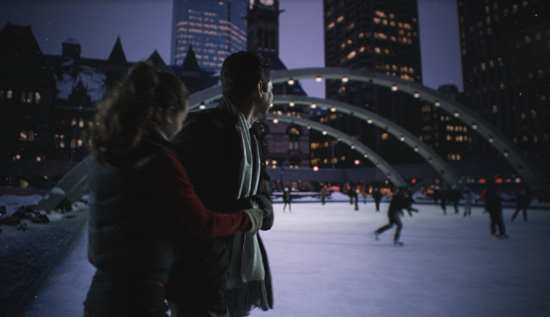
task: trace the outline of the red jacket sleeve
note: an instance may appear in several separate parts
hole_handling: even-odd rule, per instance
[[[240,211],[233,213],[216,213],[211,211],[206,208],[195,193],[194,188],[190,181],[184,168],[172,153],[166,151],[156,156],[152,160],[139,170],[138,175],[153,193],[165,200],[171,208],[183,222],[186,227],[194,234],[203,239],[209,239],[227,236],[231,235],[239,231],[248,231],[251,227],[251,223],[248,217],[244,212]]]

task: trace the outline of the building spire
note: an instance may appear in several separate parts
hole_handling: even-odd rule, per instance
[[[114,46],[112,50],[108,59],[108,62],[114,64],[126,64],[127,62],[123,48],[121,43],[120,36],[118,36]]]

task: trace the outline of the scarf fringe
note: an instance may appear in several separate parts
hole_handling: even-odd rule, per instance
[[[268,303],[265,283],[262,279],[261,281],[254,281],[244,282],[240,289],[228,289],[226,295],[226,300],[228,309],[231,317],[240,316],[247,316],[252,309],[258,308],[267,311],[271,308]]]

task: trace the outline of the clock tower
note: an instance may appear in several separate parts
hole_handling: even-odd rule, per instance
[[[279,0],[250,0],[247,18],[247,50],[252,52],[254,51],[258,51],[262,53],[271,53],[278,57],[279,51],[279,15],[282,11],[279,10]]]

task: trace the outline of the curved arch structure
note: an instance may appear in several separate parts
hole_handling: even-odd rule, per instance
[[[281,104],[293,102],[299,104],[304,104],[309,105],[313,104],[330,108],[334,108],[335,110],[358,118],[370,124],[375,125],[393,135],[398,139],[409,146],[429,163],[449,186],[459,186],[459,177],[452,168],[448,165],[446,161],[428,146],[414,135],[392,121],[385,118],[371,111],[353,106],[353,105],[337,101],[325,99],[307,97],[307,96],[288,96],[274,96],[274,103]]]
[[[479,134],[496,148],[507,160],[525,182],[535,191],[546,187],[542,173],[538,173],[517,148],[514,143],[483,118],[470,109],[458,102],[447,97],[432,89],[417,83],[375,72],[334,67],[325,68],[308,68],[274,71],[271,75],[273,84],[303,79],[331,79],[348,81],[350,80],[370,83],[374,85],[390,88],[394,91],[404,92],[431,103],[454,116]],[[221,97],[221,87],[217,86],[195,93],[189,99],[190,109],[197,107],[202,104]]]
[[[408,185],[398,172],[386,161],[377,154],[370,148],[354,139],[350,136],[336,129],[315,121],[292,116],[286,116],[269,113],[267,119],[271,120],[276,119],[280,121],[299,125],[317,130],[338,140],[348,145],[373,163],[377,168],[381,170],[388,179],[397,187],[407,187]]]

